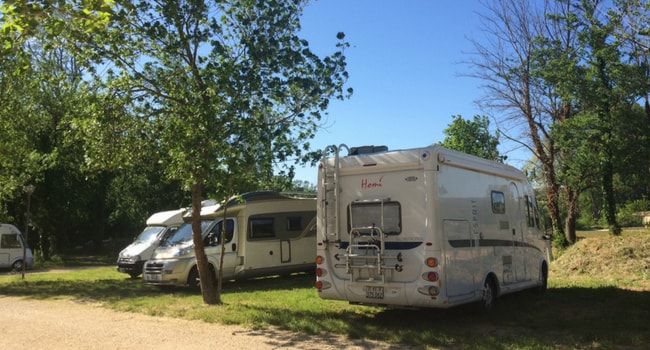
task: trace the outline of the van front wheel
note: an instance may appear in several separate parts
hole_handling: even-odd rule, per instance
[[[194,266],[189,273],[187,282],[189,286],[189,288],[193,291],[200,291],[200,280],[197,267],[195,266]]]

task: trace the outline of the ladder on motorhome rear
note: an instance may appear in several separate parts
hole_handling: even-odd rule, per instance
[[[339,162],[340,152],[343,147],[349,152],[349,148],[346,145],[342,144],[338,146],[332,145],[325,148],[321,165],[322,177],[321,175],[322,203],[319,203],[323,210],[325,223],[323,230],[325,241],[329,241],[340,242],[339,221],[340,206],[339,196],[340,192],[339,173],[340,169]],[[327,156],[330,152],[334,154],[334,163],[331,169],[328,167]]]

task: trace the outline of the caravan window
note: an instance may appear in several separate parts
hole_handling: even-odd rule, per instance
[[[492,191],[491,196],[492,209],[493,213],[498,214],[505,214],[506,209],[505,206],[505,196],[503,192],[497,191]]]
[[[370,227],[376,227],[382,229],[385,235],[396,235],[401,233],[401,205],[397,202],[359,202],[351,204],[348,208],[348,231],[357,230],[363,234],[370,234]]]
[[[22,248],[22,246],[18,238],[18,234],[2,234],[0,239],[0,248],[7,249],[18,248]]]

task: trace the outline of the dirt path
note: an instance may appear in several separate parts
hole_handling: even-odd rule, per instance
[[[245,349],[300,349],[304,350],[329,349],[407,349],[407,347],[392,346],[388,344],[363,340],[352,341],[339,336],[327,337],[313,337],[274,329],[252,330],[237,326],[229,326],[162,317],[155,317],[132,313],[116,312],[96,306],[81,304],[70,301],[45,301],[8,297],[0,295],[0,312],[2,316],[0,323],[0,349],[7,350],[46,349],[50,350],[63,349],[126,349],[130,350],[202,349],[240,350]]]

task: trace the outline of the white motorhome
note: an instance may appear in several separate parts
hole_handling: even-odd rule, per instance
[[[244,194],[229,201],[225,207],[225,251],[223,259],[223,279],[231,280],[315,270],[315,250],[316,234],[314,227],[316,212],[316,199],[292,197],[269,191],[259,191]],[[161,244],[155,251],[150,261],[145,264],[143,275],[144,283],[160,286],[189,286],[198,289],[199,283],[191,229],[189,222]],[[211,222],[203,231],[205,249],[210,269],[214,274],[216,281],[222,249],[220,239],[223,228],[224,208],[211,212],[202,212],[202,218]]]
[[[446,308],[464,303],[479,302],[486,309],[490,309],[499,295],[530,288],[546,289],[548,274],[548,263],[546,259],[547,240],[541,229],[534,192],[523,173],[510,166],[435,146],[414,149],[390,151],[374,147],[351,148],[342,145],[328,147],[319,167],[318,180],[317,250],[316,287],[320,298],[346,300],[351,303],[393,307]],[[339,156],[343,149],[348,151],[348,156]]]
[[[22,234],[15,225],[7,224],[0,224],[0,268],[4,269],[9,268],[21,272],[25,263],[28,268],[33,266],[34,260],[31,249],[28,247]]]
[[[139,234],[131,244],[126,247],[119,253],[117,261],[117,271],[128,274],[133,278],[139,276],[142,272],[144,264],[151,256],[154,250],[165,236],[172,234],[179,226],[183,224],[183,215],[188,211],[185,209],[179,209],[154,213],[146,221],[146,226],[143,231]]]

